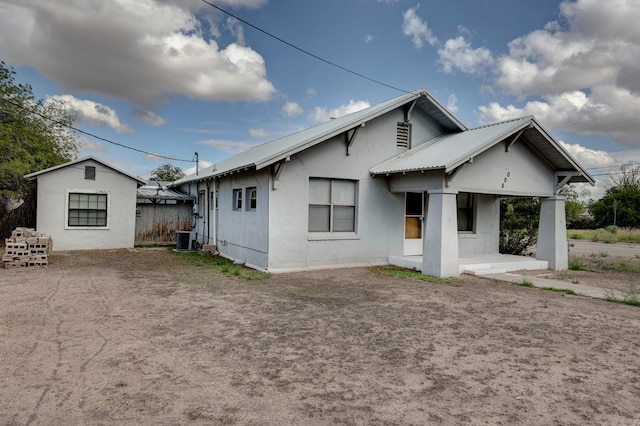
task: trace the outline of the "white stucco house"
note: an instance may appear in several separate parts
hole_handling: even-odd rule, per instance
[[[30,174],[24,177],[37,180],[37,200],[36,229],[53,237],[53,250],[104,249],[134,247],[136,212],[136,189],[145,182],[94,157],[86,157],[77,160]]]
[[[203,244],[215,244],[222,255],[259,269],[275,272],[343,266],[394,264],[413,267],[433,276],[454,276],[464,271],[463,259],[499,256],[499,199],[506,196],[540,197],[542,201],[536,268],[566,269],[568,264],[564,203],[557,193],[564,185],[575,182],[595,182],[580,164],[531,116],[471,129],[466,126],[425,90],[418,90],[351,114],[255,147],[173,183],[197,198],[196,238]]]

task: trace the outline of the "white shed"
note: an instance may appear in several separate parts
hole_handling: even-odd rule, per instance
[[[94,157],[87,157],[27,175],[26,179],[37,179],[37,202],[36,229],[52,236],[55,250],[104,249],[133,247],[134,242],[136,215],[136,189],[145,182]]]

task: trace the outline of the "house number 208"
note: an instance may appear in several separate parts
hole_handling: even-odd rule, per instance
[[[501,184],[502,189],[504,189],[506,182],[507,184],[508,179],[510,176],[510,172],[508,171],[505,178],[504,179],[502,185]]]

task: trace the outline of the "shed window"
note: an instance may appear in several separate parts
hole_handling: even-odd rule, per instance
[[[356,202],[356,181],[339,179],[314,178],[310,178],[309,183],[309,232],[355,232]]]
[[[475,198],[474,194],[462,192],[457,195],[457,215],[458,231],[467,232],[474,232],[475,202]]]
[[[242,189],[234,189],[233,192],[233,210],[242,210]]]
[[[76,226],[89,227],[107,227],[107,194],[70,193],[69,193],[68,216],[68,226],[72,227]]]
[[[96,176],[96,170],[95,166],[85,166],[85,180],[95,180]]]

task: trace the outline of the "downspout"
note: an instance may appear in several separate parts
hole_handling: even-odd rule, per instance
[[[217,246],[217,210],[218,212],[217,203],[217,187],[216,182],[217,178],[213,176],[213,194],[214,192],[213,201],[213,230],[212,228],[213,234],[213,244]]]

